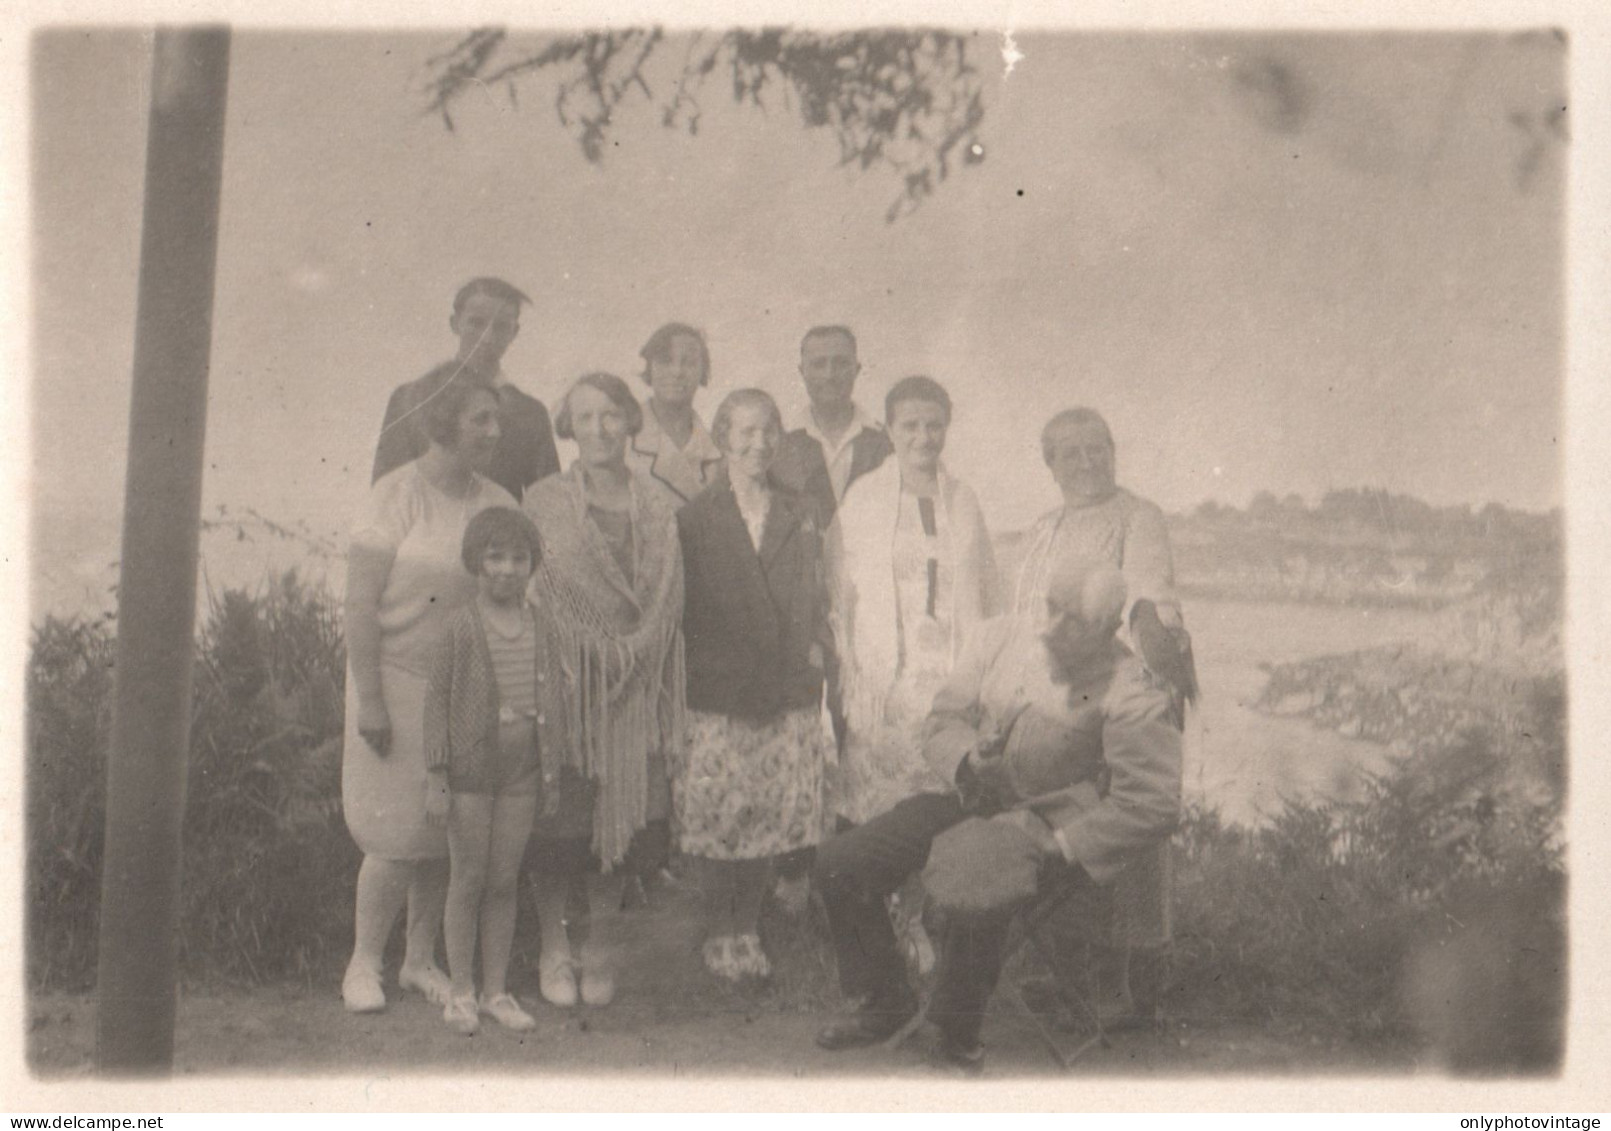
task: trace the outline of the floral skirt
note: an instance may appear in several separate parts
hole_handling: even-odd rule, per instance
[[[681,851],[692,855],[725,860],[756,859],[819,844],[830,828],[827,776],[832,740],[817,709],[798,710],[761,723],[725,715],[690,711],[686,753],[672,786],[674,813]]]

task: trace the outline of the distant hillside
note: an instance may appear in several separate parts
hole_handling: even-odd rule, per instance
[[[1190,514],[1169,517],[1178,586],[1183,595],[1359,604],[1409,605],[1437,609],[1487,594],[1532,594],[1518,609],[1529,635],[1559,615],[1563,576],[1561,511],[1535,515],[1491,504],[1474,513],[1469,507],[1436,508],[1411,497],[1370,490],[1331,491],[1312,509],[1295,495],[1281,501],[1264,493],[1244,511],[1210,502]]]
[[[1245,511],[1209,501],[1189,514],[1168,515],[1178,591],[1185,597],[1408,606],[1439,610],[1475,599],[1505,596],[1520,635],[1534,636],[1559,618],[1564,577],[1562,512],[1527,513],[1492,504],[1473,512],[1470,507],[1436,508],[1411,497],[1370,490],[1333,491],[1312,508],[1295,494],[1282,501],[1263,493]],[[1026,532],[1012,530],[995,538],[1004,577],[1015,581]]]

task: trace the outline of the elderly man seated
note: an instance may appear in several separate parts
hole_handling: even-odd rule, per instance
[[[1112,883],[1128,862],[1169,836],[1178,821],[1181,780],[1181,733],[1174,724],[1170,689],[1115,637],[1125,603],[1125,582],[1113,567],[1081,558],[1055,562],[1047,583],[1044,618],[1031,611],[997,618],[979,625],[937,697],[924,729],[924,754],[956,789],[916,795],[820,846],[817,868],[835,946],[842,989],[859,1006],[817,1035],[820,1047],[839,1050],[876,1043],[896,1033],[918,1009],[884,902],[919,867],[930,894],[945,913],[938,978],[928,1015],[940,1028],[939,1060],[972,1072],[982,1067],[982,1014],[999,976],[1012,916],[1050,879],[1066,879],[1100,889]]]

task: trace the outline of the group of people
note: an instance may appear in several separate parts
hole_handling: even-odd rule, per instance
[[[502,279],[476,278],[458,291],[449,324],[460,345],[455,358],[394,392],[385,412],[367,506],[351,537],[346,610],[350,666],[342,792],[347,823],[364,856],[357,882],[354,950],[342,986],[348,1010],[383,1010],[382,956],[399,914],[408,920],[399,984],[441,1005],[448,1025],[470,1034],[485,1016],[518,1031],[536,1023],[507,987],[520,872],[529,871],[539,924],[539,992],[555,1006],[607,1005],[615,996],[618,914],[631,886],[664,874],[674,851],[693,866],[707,921],[702,960],[715,976],[736,981],[771,973],[757,927],[768,895],[799,906],[814,884],[826,908],[849,1012],[817,1037],[830,1050],[869,1044],[893,1035],[917,1013],[906,967],[935,965],[923,909],[937,904],[943,926],[931,1009],[944,1059],[968,1069],[980,1063],[979,1022],[998,973],[1010,917],[1050,879],[1092,888],[1119,1011],[1126,1009],[1128,947],[1168,937],[1167,839],[1179,813],[1181,712],[1194,691],[1162,513],[1115,484],[1113,437],[1095,411],[1071,408],[1045,424],[1041,447],[1064,501],[1033,529],[1014,585],[1002,584],[981,503],[941,460],[954,407],[945,387],[923,375],[896,382],[877,421],[853,399],[860,359],[850,328],[820,325],[804,334],[798,366],[811,406],[804,425],[789,431],[772,396],[755,387],[729,393],[706,424],[694,404],[712,369],[704,336],[681,322],[660,327],[642,347],[644,399],[620,376],[591,371],[572,382],[554,413],[507,381],[501,365],[529,299]],[[554,438],[575,443],[577,459],[562,471]],[[434,959],[444,933],[448,971]]]

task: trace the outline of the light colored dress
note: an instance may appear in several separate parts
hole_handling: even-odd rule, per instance
[[[891,550],[899,651],[895,678],[888,691],[882,715],[868,727],[851,731],[841,772],[841,816],[860,825],[919,792],[944,792],[948,788],[921,755],[920,732],[935,695],[949,673],[953,658],[955,619],[953,607],[955,570],[944,551],[949,521],[944,508],[904,490],[901,495]],[[925,516],[933,532],[925,530]]]
[[[988,532],[973,494],[966,486],[942,473],[937,496],[923,500],[901,486],[898,467],[892,461],[857,481],[848,493],[830,537],[834,629],[842,667],[847,731],[836,796],[838,814],[860,825],[916,793],[949,791],[953,785],[936,774],[922,754],[921,731],[935,694],[948,676],[968,634],[980,620],[996,612],[997,574]]]
[[[385,859],[419,859],[447,856],[446,830],[426,825],[424,810],[426,779],[423,733],[425,686],[434,645],[453,614],[474,597],[477,582],[462,565],[461,548],[465,528],[474,515],[491,506],[517,506],[509,492],[478,475],[464,497],[452,497],[432,485],[414,461],[383,476],[371,489],[363,513],[351,535],[351,544],[394,556],[378,608],[382,692],[393,730],[389,755],[380,758],[359,734],[356,681],[348,675],[342,781],[344,816],[356,844],[366,854]]]
[[[1043,615],[1049,569],[1065,550],[1080,557],[1109,564],[1121,570],[1128,591],[1123,623],[1128,626],[1130,608],[1138,600],[1147,599],[1159,604],[1179,604],[1175,595],[1172,555],[1163,513],[1156,505],[1118,487],[1106,500],[1076,509],[1059,507],[1040,518],[1029,532],[1026,551],[1014,595],[1012,611],[1037,616]]]
[[[1121,571],[1128,591],[1119,638],[1128,642],[1129,611],[1140,598],[1177,606],[1171,550],[1163,513],[1156,505],[1118,487],[1106,500],[1070,511],[1062,506],[1042,517],[1030,531],[1026,554],[1015,589],[1012,611],[1036,618],[1044,615],[1047,582],[1052,564],[1066,553],[1112,565]],[[1158,946],[1173,938],[1172,854],[1166,839],[1154,849],[1135,856],[1115,885],[1113,939],[1115,945]]]

